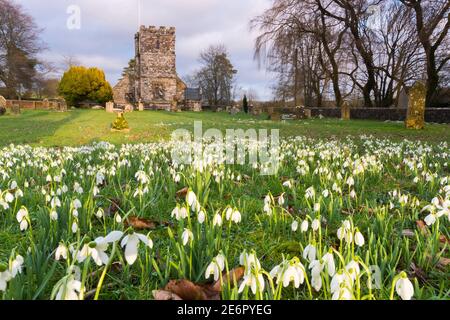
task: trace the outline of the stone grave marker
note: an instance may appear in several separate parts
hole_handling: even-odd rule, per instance
[[[417,130],[424,129],[425,125],[425,107],[427,90],[424,81],[417,81],[414,85],[409,91],[409,97],[407,115],[405,123],[408,129],[415,129]]]
[[[348,101],[344,101],[342,106],[341,113],[341,119],[344,120],[350,120],[351,118],[351,112],[350,105]]]
[[[114,102],[107,102],[106,105],[106,112],[110,113],[114,113]]]

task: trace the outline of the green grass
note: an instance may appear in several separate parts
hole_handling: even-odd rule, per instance
[[[202,121],[204,130],[211,128],[217,128],[222,130],[237,128],[247,129],[251,128],[260,129],[280,129],[281,136],[305,136],[313,138],[340,138],[348,136],[368,135],[395,140],[409,139],[433,142],[450,141],[450,124],[429,124],[424,131],[405,130],[403,123],[362,120],[354,120],[346,122],[336,119],[314,119],[302,121],[274,122],[265,120],[266,116],[254,117],[243,114],[232,116],[226,113],[215,113],[209,112],[195,113],[189,112],[175,113],[146,111],[127,114],[126,118],[130,125],[131,131],[127,133],[114,133],[110,132],[110,126],[115,118],[115,114],[109,114],[104,111],[84,110],[72,110],[65,113],[61,113],[50,111],[25,111],[20,116],[8,115],[0,117],[0,145],[4,146],[10,144],[29,144],[33,146],[76,146],[88,144],[95,141],[106,141],[115,144],[153,142],[170,138],[171,133],[176,129],[181,128],[192,130],[194,121]]]

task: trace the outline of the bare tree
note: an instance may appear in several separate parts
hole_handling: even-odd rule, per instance
[[[195,74],[194,78],[196,83],[202,90],[202,95],[208,102],[212,106],[224,106],[230,104],[233,99],[233,95],[234,77],[237,72],[234,68],[230,60],[226,47],[223,45],[218,45],[216,46],[211,46],[200,54],[200,62],[202,65],[201,69]]]
[[[40,30],[35,23],[32,17],[26,13],[20,5],[16,4],[9,0],[0,0],[0,81],[6,88],[7,95],[20,98],[24,91],[32,89],[37,73],[36,69],[39,64],[37,54],[45,48],[39,39]]]
[[[446,0],[400,0],[403,4],[413,9],[415,13],[415,21],[418,38],[425,52],[426,60],[427,84],[427,107],[431,107],[436,99],[439,85],[440,73],[446,66],[450,59],[450,51],[448,45],[448,34],[450,27],[450,1]]]

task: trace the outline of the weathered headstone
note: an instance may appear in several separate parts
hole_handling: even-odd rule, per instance
[[[114,102],[107,102],[106,105],[106,112],[110,113],[114,113]]]
[[[140,102],[139,100],[138,107],[139,111],[144,111],[144,105],[141,100]]]
[[[6,99],[4,97],[0,95],[0,107],[6,108]]]
[[[341,109],[341,119],[344,120],[349,120],[351,119],[350,110],[350,105],[348,101],[344,101],[342,106]]]
[[[129,104],[127,104],[126,106],[125,104],[124,110],[126,113],[131,112],[135,111],[134,110],[134,109],[133,105]]]
[[[409,97],[407,115],[405,123],[408,129],[415,129],[417,130],[424,129],[425,125],[425,107],[427,90],[424,82],[418,80],[414,85],[409,91]]]

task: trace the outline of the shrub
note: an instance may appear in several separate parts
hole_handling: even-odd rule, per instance
[[[80,102],[87,100],[101,104],[106,102],[112,100],[113,96],[112,88],[106,80],[104,72],[97,68],[72,67],[67,71],[65,72],[58,87],[58,91],[61,96],[63,96],[69,105],[79,106]]]
[[[128,123],[124,117],[124,115],[123,113],[119,113],[117,117],[113,123],[112,124],[112,129],[115,130],[124,130],[129,129],[129,127]]]

